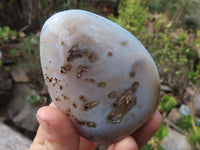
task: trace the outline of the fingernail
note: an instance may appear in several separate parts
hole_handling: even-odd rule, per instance
[[[40,116],[36,116],[37,119],[39,123],[45,132],[45,134],[48,138],[52,137],[52,130],[50,125],[39,117]]]

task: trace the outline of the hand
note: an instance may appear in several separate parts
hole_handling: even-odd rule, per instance
[[[40,124],[35,138],[29,150],[93,150],[95,146],[95,143],[93,143],[79,136],[76,131],[71,121],[62,113],[57,109],[53,103],[49,106],[46,106],[39,109],[36,116]],[[148,121],[137,130],[134,133],[113,145],[109,146],[108,150],[139,150],[154,134],[159,128],[161,124],[162,120],[160,115],[159,112],[155,112]]]

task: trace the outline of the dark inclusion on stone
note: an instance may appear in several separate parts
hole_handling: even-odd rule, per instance
[[[78,66],[77,70],[76,71],[76,77],[79,78],[82,76],[83,72],[88,72],[89,70],[90,69],[86,66]]]
[[[70,63],[66,63],[68,64],[62,66],[61,68],[60,66],[60,71],[61,73],[65,73],[71,70],[72,69],[72,65]]]
[[[74,118],[77,123],[78,124],[84,126],[85,125],[92,128],[96,128],[96,126],[97,126],[95,122],[87,121],[83,121],[79,120],[76,118]]]
[[[83,102],[82,107],[82,109],[85,111],[87,111],[97,106],[98,104],[98,102],[93,101],[89,102],[85,96],[81,95],[80,94],[79,99]]]
[[[114,102],[112,106],[113,106],[113,110],[110,113],[107,118],[107,119],[112,122],[110,123],[116,124],[120,123],[123,117],[132,107],[136,105],[136,100],[135,93],[136,93],[139,86],[139,82],[135,81],[137,82],[134,82],[130,88],[125,90],[124,91],[121,95],[121,96],[117,98],[115,102]]]
[[[81,50],[77,47],[79,46],[73,45],[75,46],[71,46],[73,47],[69,49],[68,54],[67,60],[68,62],[72,62],[74,59],[84,57],[82,56],[87,56],[88,55],[88,51],[87,50],[83,51],[85,50]]]

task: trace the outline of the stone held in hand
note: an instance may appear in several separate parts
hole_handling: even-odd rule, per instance
[[[40,44],[40,54],[43,73],[48,90],[53,101],[57,107],[71,119],[80,135],[91,141],[98,143],[107,145],[118,141],[132,133],[146,121],[153,113],[156,109],[159,102],[160,92],[160,82],[158,72],[155,63],[143,45],[130,33],[115,23],[95,14],[81,10],[69,10],[55,14],[46,21],[41,31]]]

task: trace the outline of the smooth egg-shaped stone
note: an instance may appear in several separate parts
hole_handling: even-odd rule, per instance
[[[47,20],[42,28],[40,40],[40,54],[43,73],[48,90],[53,101],[58,108],[71,119],[79,134],[89,140],[98,143],[107,145],[118,141],[132,133],[146,121],[153,113],[156,109],[159,102],[160,90],[160,85],[158,72],[155,63],[143,45],[130,33],[118,25],[110,21],[105,18],[89,12],[81,10],[67,10],[54,15]]]

